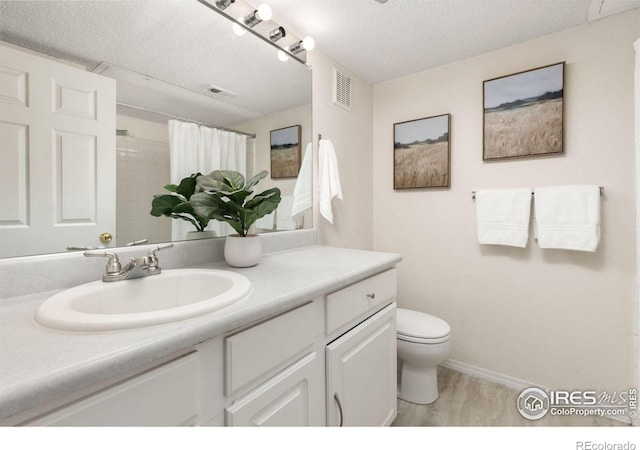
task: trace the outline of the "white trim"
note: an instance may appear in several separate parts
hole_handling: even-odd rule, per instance
[[[547,392],[553,390],[548,387],[509,376],[454,360],[448,359],[441,363],[441,366],[467,374],[480,379],[498,384],[517,391],[521,391],[530,387],[537,387]],[[631,424],[631,419],[627,416],[606,416],[607,418],[619,421],[627,424]]]
[[[520,391],[533,386],[537,387],[545,391],[550,391],[551,389],[547,387],[499,373],[467,364],[465,363],[449,359],[446,359],[441,365],[441,366],[474,376],[475,377],[501,385],[515,390]]]

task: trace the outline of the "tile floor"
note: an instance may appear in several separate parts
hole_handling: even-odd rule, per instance
[[[437,401],[429,405],[417,405],[398,399],[398,414],[392,426],[588,426],[626,426],[626,423],[606,418],[573,416],[553,416],[549,414],[535,422],[522,417],[516,407],[517,398],[521,392],[450,369],[438,367],[438,378],[440,395]]]

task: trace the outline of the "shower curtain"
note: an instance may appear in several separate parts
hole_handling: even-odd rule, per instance
[[[172,184],[178,184],[184,178],[198,172],[206,174],[218,169],[233,170],[246,174],[247,136],[241,134],[177,120],[169,120],[170,169],[170,179]],[[185,240],[187,231],[195,231],[193,225],[188,222],[180,220],[172,220],[172,240]],[[234,233],[233,229],[227,224],[212,220],[206,230],[214,230],[219,237]]]

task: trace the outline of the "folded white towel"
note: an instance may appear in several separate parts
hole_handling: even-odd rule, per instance
[[[329,222],[333,224],[332,202],[334,198],[343,199],[337,160],[333,145],[330,140],[325,139],[321,139],[319,145],[319,206],[321,215]]]
[[[309,143],[306,148],[305,152],[293,192],[293,205],[291,209],[291,214],[294,219],[297,219],[303,216],[306,211],[312,208],[313,192],[313,172],[312,161],[313,155],[311,142]]]
[[[527,244],[531,204],[531,190],[527,188],[512,189],[480,190],[475,193],[476,203],[477,233],[480,244],[490,244],[511,246],[524,248]]]
[[[535,188],[535,227],[537,240],[540,247],[594,252],[598,246],[600,238],[600,188],[595,185],[565,185],[539,188]]]
[[[293,196],[283,196],[279,205],[276,211],[276,230],[294,230],[298,228],[296,220],[292,216],[291,212],[293,203]]]

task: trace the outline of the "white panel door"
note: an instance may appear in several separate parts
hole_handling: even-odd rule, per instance
[[[327,425],[332,426],[389,426],[397,414],[397,394],[395,302],[349,331],[328,345],[326,351],[327,387]]]
[[[316,352],[312,352],[240,399],[233,403],[226,411],[226,426],[324,426],[324,411],[323,402],[324,390],[322,357]]]
[[[115,127],[115,80],[104,77],[5,45],[0,45],[0,188],[3,195],[3,205],[0,209],[0,257],[65,251],[67,245],[105,246],[99,239],[101,233],[108,232],[115,236],[115,186],[116,178]]]

